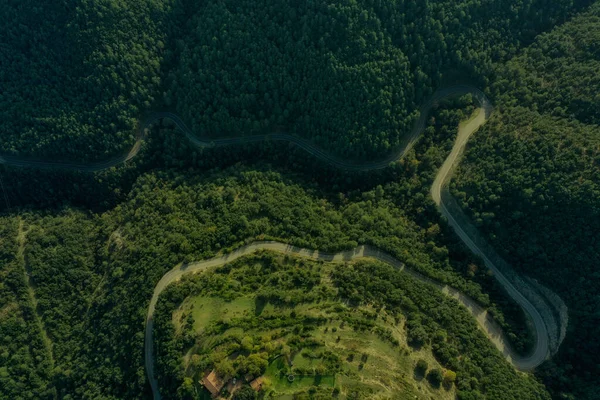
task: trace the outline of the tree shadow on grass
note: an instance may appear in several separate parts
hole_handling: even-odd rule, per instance
[[[417,381],[421,381],[424,379],[426,371],[420,370],[422,369],[415,368],[413,372],[413,378]]]
[[[258,296],[255,299],[255,316],[257,316],[261,315],[267,303],[267,302],[265,299]]]

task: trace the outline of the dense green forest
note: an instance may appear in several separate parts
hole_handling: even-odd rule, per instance
[[[558,355],[535,372],[554,398],[595,399],[600,385],[598,296],[600,249],[600,149],[599,78],[600,6],[597,2],[563,25],[549,31],[592,2],[584,0],[396,1],[372,0],[315,1],[143,0],[63,0],[41,3],[10,0],[0,8],[0,106],[0,153],[51,159],[101,160],[132,147],[140,119],[153,111],[170,110],[179,113],[197,135],[216,137],[285,131],[306,137],[328,150],[348,158],[376,159],[393,148],[413,125],[422,102],[440,86],[467,81],[484,87],[497,107],[490,121],[473,137],[451,190],[495,247],[518,269],[557,291],[570,307],[570,329]],[[441,219],[429,196],[429,187],[454,138],[457,123],[474,109],[466,98],[435,110],[417,147],[406,158],[382,171],[369,173],[338,172],[285,143],[265,143],[207,150],[193,149],[168,122],[155,124],[138,157],[126,165],[94,174],[57,170],[0,168],[0,398],[130,399],[150,397],[143,361],[143,331],[148,302],[156,281],[175,264],[210,257],[255,239],[273,238],[306,247],[333,251],[371,243],[386,250],[416,270],[467,293],[489,309],[519,351],[525,353],[533,343],[523,314]],[[467,314],[429,288],[416,284],[385,266],[358,264],[332,274],[337,290],[360,306],[377,304],[401,313],[433,348],[437,362],[457,372],[457,387],[463,399],[548,397],[536,381],[516,375],[475,329]],[[404,289],[406,302],[398,306],[386,291],[392,287]],[[442,342],[437,331],[447,332]]]
[[[51,399],[56,394],[51,383],[52,377],[52,361],[43,342],[43,338],[38,322],[37,311],[29,293],[25,267],[18,239],[20,235],[20,221],[16,218],[8,218],[2,217],[0,221],[0,398],[7,399]]]
[[[38,301],[38,308],[49,338],[54,342],[53,351],[56,364],[52,380],[59,396],[121,398],[138,398],[148,393],[143,361],[143,329],[147,303],[154,286],[163,273],[181,261],[191,261],[208,257],[254,238],[278,238],[301,246],[330,250],[349,248],[361,243],[373,243],[391,252],[412,267],[462,290],[489,307],[502,324],[503,314],[490,300],[501,302],[504,298],[494,281],[482,268],[472,268],[476,260],[464,252],[439,223],[431,201],[424,201],[428,186],[418,179],[432,179],[433,167],[443,160],[444,149],[429,146],[433,142],[449,145],[456,130],[444,128],[441,136],[432,126],[422,144],[405,164],[398,165],[395,174],[407,176],[385,187],[378,186],[363,192],[355,190],[327,198],[320,195],[320,186],[297,176],[282,176],[265,168],[263,172],[240,166],[210,173],[195,171],[183,173],[178,169],[149,172],[137,178],[125,201],[105,212],[91,215],[66,208],[46,213],[34,212],[22,216],[27,233],[24,250]],[[407,213],[435,218],[422,226],[410,219]],[[450,122],[455,125],[461,114],[451,113]],[[391,200],[401,201],[410,198],[400,207]],[[9,176],[4,179],[6,186],[12,186]],[[195,163],[192,154],[186,162]],[[527,337],[516,331],[518,338]],[[480,284],[486,288],[483,295]]]
[[[278,383],[277,362],[267,361],[282,356],[293,360],[288,368],[282,366],[285,375],[319,374],[325,383],[315,385],[315,399],[332,398],[332,389],[325,378],[333,376],[342,398],[372,399],[376,398],[421,399],[429,398],[488,399],[550,399],[542,386],[530,377],[519,374],[506,362],[478,328],[469,314],[437,289],[396,271],[388,265],[366,260],[353,263],[332,264],[310,261],[268,252],[261,252],[238,260],[210,272],[185,278],[181,283],[171,285],[161,296],[157,310],[156,330],[161,386],[166,398],[192,398],[197,378],[206,368],[214,368],[223,376],[242,378],[250,370],[253,377],[263,375],[271,381],[271,387],[263,391],[275,398],[288,388]],[[424,391],[417,365],[421,357],[427,358],[430,364],[443,366],[445,377],[452,376],[443,389],[430,369],[429,384]],[[357,376],[356,366],[342,361],[352,361],[354,352],[363,352]],[[351,346],[362,337],[370,337],[359,348]],[[305,359],[311,355],[316,359],[313,366],[307,368]],[[294,388],[300,392],[311,386],[298,385]],[[380,354],[384,343],[388,355]],[[458,393],[451,393],[454,382]],[[257,356],[266,362],[253,361]],[[187,366],[181,361],[185,354]],[[328,351],[333,354],[318,357]]]
[[[538,37],[533,44],[507,63],[498,66],[498,78],[492,85],[496,97],[500,99],[503,105],[518,106],[525,106],[541,113],[568,119],[574,118],[584,123],[600,125],[600,93],[598,89],[600,85],[600,4],[596,3],[583,13],[568,23]]]
[[[110,1],[90,0],[82,3],[66,0],[42,3],[10,0],[0,11],[3,28],[0,34],[0,103],[3,113],[0,123],[0,148],[4,153],[84,160],[107,158],[132,146],[140,117],[164,107],[178,110],[199,136],[237,135],[286,131],[309,137],[328,150],[358,158],[374,157],[393,148],[413,124],[418,108],[427,95],[440,85],[445,71],[456,71],[483,83],[494,62],[505,60],[538,33],[548,29],[585,4],[588,0],[518,0],[505,7],[506,0],[483,1],[399,1],[347,0],[337,3],[302,1],[220,1],[158,0]]]
[[[495,115],[472,140],[453,186],[455,195],[489,237],[492,243],[513,265],[557,291],[569,306],[570,326],[567,338],[558,357],[540,369],[539,374],[556,393],[574,393],[575,398],[597,398],[600,370],[595,355],[599,350],[600,321],[597,310],[600,306],[597,290],[600,280],[598,265],[600,261],[600,142],[598,80],[600,73],[600,54],[598,47],[600,36],[600,4],[595,4],[589,10],[563,26],[543,35],[520,55],[508,63],[496,88],[500,101]]]
[[[0,120],[0,149],[5,153],[87,160],[105,158],[130,147],[133,143],[138,120],[154,101],[160,82],[160,67],[163,50],[167,40],[164,25],[172,2],[167,0],[89,1],[80,2],[65,0],[43,2],[8,0],[0,8],[0,19],[4,28],[0,31],[0,106],[2,113]]]
[[[335,153],[356,158],[376,158],[398,145],[402,136],[411,130],[420,105],[442,82],[454,76],[450,71],[460,71],[460,75],[484,82],[494,62],[506,60],[520,48],[520,44],[563,18],[574,6],[571,1],[518,1],[505,8],[502,1],[397,1],[347,0],[336,3],[289,0],[291,1],[220,0],[186,6],[190,16],[185,25],[176,26],[175,43],[167,52],[174,68],[169,74],[170,86],[165,95],[167,106],[172,104],[198,135],[208,136],[239,135],[258,133],[288,132],[311,138],[319,145]]]

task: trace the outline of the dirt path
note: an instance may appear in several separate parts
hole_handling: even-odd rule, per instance
[[[48,336],[42,320],[38,312],[38,304],[34,289],[29,277],[30,273],[24,252],[25,248],[27,231],[24,228],[24,221],[19,217],[19,222],[17,239],[18,245],[17,259],[23,267],[23,273],[24,279],[27,285],[27,289],[30,303],[34,311],[33,313],[37,327],[39,331],[47,353],[51,368],[53,371],[55,363],[53,356],[53,346],[52,342]]]

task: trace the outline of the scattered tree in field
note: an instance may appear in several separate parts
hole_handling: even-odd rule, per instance
[[[416,364],[415,370],[419,375],[424,376],[427,371],[428,367],[428,363],[424,360],[423,359],[419,359]]]
[[[443,374],[440,368],[433,368],[427,375],[427,379],[430,383],[431,385],[435,387],[439,387],[443,379]]]

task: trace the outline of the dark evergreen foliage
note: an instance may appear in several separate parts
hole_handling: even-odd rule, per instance
[[[512,265],[556,291],[569,307],[569,330],[560,352],[552,361],[541,367],[538,373],[558,398],[592,399],[597,397],[600,380],[600,367],[595,356],[600,350],[600,318],[597,311],[600,305],[597,289],[600,284],[600,244],[598,240],[600,229],[600,83],[600,3],[596,3],[588,10],[562,26],[540,37],[520,55],[506,64],[498,67],[500,77],[493,88],[499,100],[496,114],[472,139],[453,185],[455,195],[482,230],[486,232],[492,243]]]

